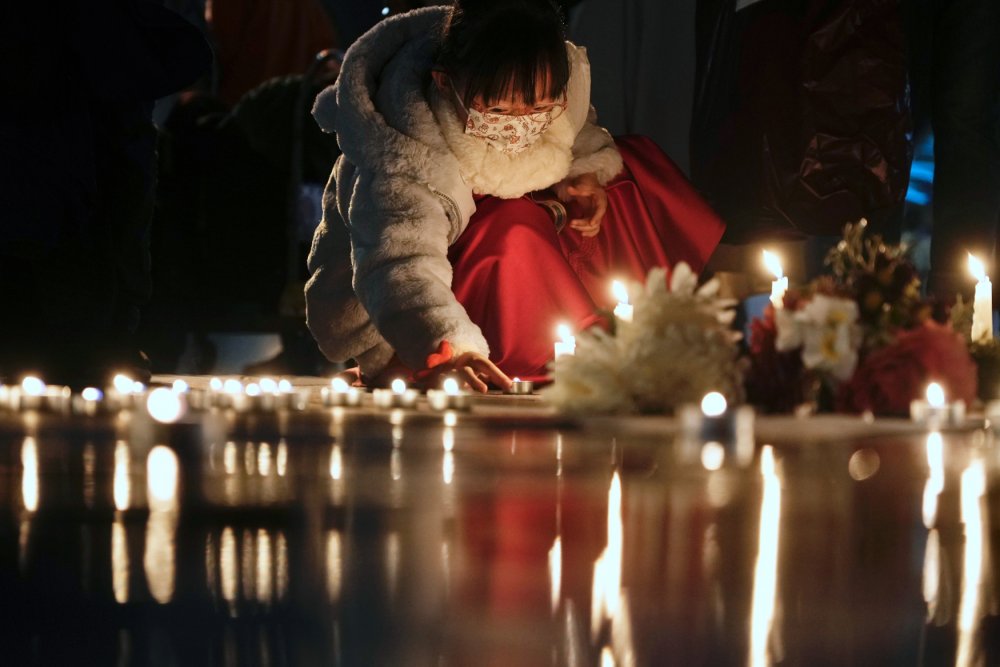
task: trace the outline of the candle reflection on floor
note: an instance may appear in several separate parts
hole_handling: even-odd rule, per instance
[[[976,664],[978,660],[974,639],[980,615],[981,591],[983,576],[984,557],[987,546],[984,539],[982,499],[986,491],[986,477],[982,459],[975,459],[969,463],[961,478],[961,519],[965,529],[965,543],[962,582],[962,592],[958,618],[958,647],[955,665],[959,667]]]
[[[169,603],[173,597],[175,581],[175,535],[177,523],[178,460],[173,450],[163,445],[157,445],[150,451],[147,461],[147,496],[150,511],[146,529],[145,551],[143,563],[150,592],[154,599],[161,604]]]
[[[776,471],[773,448],[766,444],[761,453],[761,474],[763,481],[758,548],[758,553],[755,567],[751,617],[751,635],[749,663],[755,667],[767,665],[780,660],[780,656],[772,654],[770,641],[775,613],[777,582],[778,553],[781,509],[781,483]]]

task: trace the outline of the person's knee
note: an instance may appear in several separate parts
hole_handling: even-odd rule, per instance
[[[522,198],[514,200],[506,200],[494,210],[485,230],[491,247],[500,257],[507,256],[511,253],[521,253],[544,248],[558,247],[558,240],[554,223],[547,212],[540,206],[526,199]]]

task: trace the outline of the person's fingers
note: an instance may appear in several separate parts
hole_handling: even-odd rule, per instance
[[[461,367],[461,372],[470,388],[480,393],[485,393],[489,390],[487,384],[481,380],[470,366],[465,365]]]
[[[477,359],[476,367],[481,377],[506,391],[513,382],[508,376],[490,361],[487,359]]]

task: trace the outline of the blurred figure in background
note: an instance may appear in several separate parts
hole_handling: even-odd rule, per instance
[[[967,253],[971,252],[995,267],[995,252],[1000,214],[1000,2],[996,0],[904,0],[908,42],[914,94],[914,113],[919,122],[929,120],[934,137],[933,216],[929,289],[944,299],[951,299],[959,292],[970,293],[974,284],[967,270]]]
[[[197,29],[155,3],[138,0],[93,3],[75,0],[59,4],[58,10],[32,2],[8,3],[0,27],[0,83],[11,101],[0,109],[0,200],[4,213],[0,226],[0,374],[10,379],[28,371],[43,373],[45,380],[74,385],[104,383],[110,371],[129,367],[137,377],[148,372],[133,338],[141,307],[150,293],[149,228],[155,190],[155,131],[150,120],[154,100],[193,82],[210,65],[211,52]]]

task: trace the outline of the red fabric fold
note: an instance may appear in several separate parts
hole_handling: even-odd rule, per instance
[[[654,142],[644,137],[623,137],[616,139],[625,164],[624,172],[607,185],[608,209],[597,237],[586,238],[568,227],[558,234],[547,211],[529,197],[507,200],[487,196],[477,200],[477,209],[464,233],[450,249],[449,258],[453,267],[453,291],[490,344],[491,358],[508,376],[537,381],[547,380],[547,363],[552,359],[556,325],[564,321],[579,331],[604,321],[598,310],[610,310],[615,304],[609,288],[612,278],[643,281],[650,268],[686,262],[699,273],[721,238],[725,225]]]

